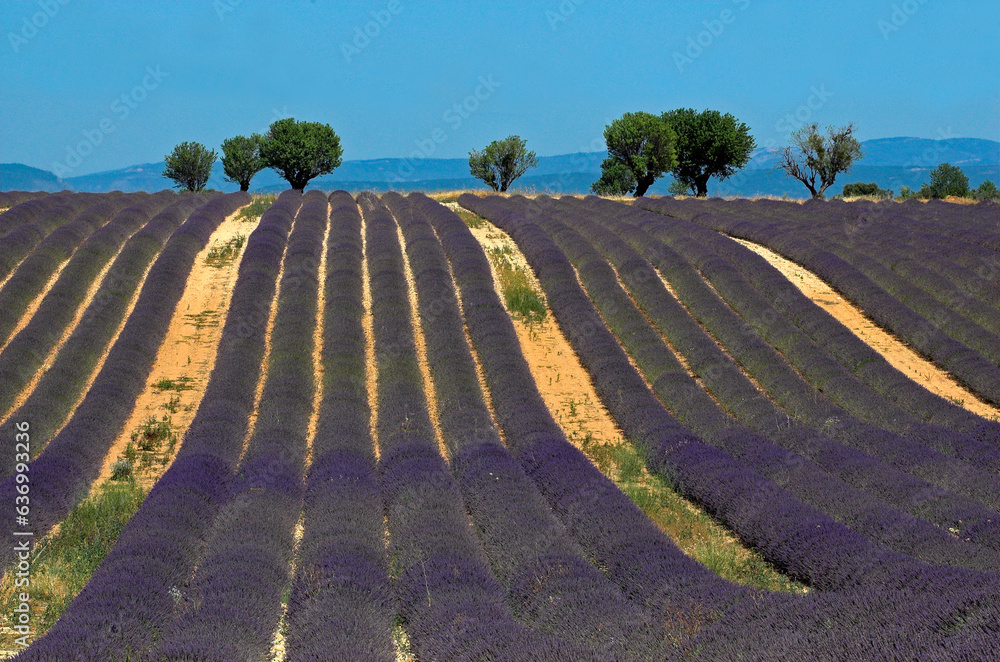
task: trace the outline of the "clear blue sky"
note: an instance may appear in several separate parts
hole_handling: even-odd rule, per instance
[[[132,0],[3,0],[0,10],[0,82],[0,159],[52,170],[60,162],[69,176],[162,160],[177,142],[192,140],[217,148],[227,136],[263,131],[280,115],[330,123],[341,137],[345,159],[424,156],[459,157],[509,133],[519,133],[540,156],[601,148],[604,124],[627,111],[659,112],[678,107],[713,108],[732,113],[751,127],[759,145],[780,145],[800,120],[832,125],[855,121],[859,137],[1000,137],[1000,4],[993,0],[853,0],[844,2],[739,0],[598,2],[594,0],[516,2],[383,0],[350,2],[327,0]]]

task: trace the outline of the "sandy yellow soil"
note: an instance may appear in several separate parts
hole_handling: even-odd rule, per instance
[[[132,432],[150,417],[160,419],[167,415],[179,443],[193,419],[215,360],[218,345],[245,244],[235,257],[218,266],[206,262],[211,248],[223,245],[238,235],[248,236],[257,224],[238,220],[235,213],[222,223],[212,236],[207,246],[197,257],[163,343],[159,350],[144,391],[137,400],[131,416],[107,456],[96,486],[110,478],[112,464],[117,460],[129,441]],[[160,389],[153,386],[164,379],[179,383],[183,380],[187,383],[182,390]],[[140,477],[146,488],[150,487],[168,464]],[[174,412],[166,409],[172,399]]]
[[[920,356],[895,337],[874,323],[858,308],[842,297],[815,274],[799,265],[760,245],[741,239],[734,240],[765,258],[809,298],[839,321],[863,341],[881,354],[894,367],[935,394],[942,396],[978,415],[995,419],[1000,418],[1000,410],[984,402],[962,386],[946,372]]]

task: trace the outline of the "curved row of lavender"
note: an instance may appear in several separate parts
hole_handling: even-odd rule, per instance
[[[590,564],[580,546],[570,537],[524,469],[503,444],[484,399],[464,329],[464,325],[448,263],[434,230],[420,211],[396,193],[383,196],[403,231],[418,302],[418,310],[426,344],[427,359],[437,401],[441,429],[452,467],[477,534],[516,618],[532,628],[587,647],[604,659],[649,659],[665,654],[666,632],[651,616],[628,601],[617,586]]]
[[[125,425],[137,398],[144,388],[197,254],[206,246],[212,233],[226,217],[249,200],[249,194],[232,194],[217,197],[193,211],[181,227],[173,233],[152,267],[139,295],[134,308],[82,402],[75,409],[72,417],[37,457],[27,465],[31,486],[31,526],[35,536],[45,535],[85,496],[90,485],[99,474],[109,449]],[[14,504],[19,485],[16,474],[0,483],[0,497]],[[14,535],[7,539],[12,542],[0,556],[0,566],[6,568],[17,560]]]
[[[706,444],[680,425],[652,395],[579,286],[576,273],[566,256],[544,231],[500,199],[464,195],[458,202],[512,234],[537,274],[558,321],[591,374],[602,400],[628,435],[645,454],[648,466],[707,508],[784,571],[820,590],[796,609],[792,597],[772,596],[759,604],[744,603],[728,612],[691,650],[712,660],[721,650],[730,655],[767,652],[768,659],[799,659],[825,640],[841,655],[870,653],[874,643],[887,660],[902,652],[917,659],[922,656],[965,659],[969,649],[986,656],[996,651],[996,574],[924,564],[906,555],[884,549],[807,506],[728,455]],[[779,624],[782,617],[797,625],[789,631]],[[857,624],[859,613],[869,622]]]
[[[766,344],[725,307],[717,307],[724,323],[710,325],[719,334],[711,337],[692,316],[715,321],[713,314],[704,315],[703,304],[717,297],[679,255],[640,228],[622,223],[620,208],[604,206],[590,213],[591,223],[574,214],[574,225],[587,234],[614,265],[625,287],[659,333],[671,343],[728,413],[765,436],[822,466],[824,470],[898,508],[947,529],[955,527],[962,537],[996,549],[996,512],[891,466],[830,438],[829,414],[815,418],[820,425],[809,426],[793,417],[796,412],[813,408],[830,411],[824,394],[808,386],[789,366],[783,365],[784,357]],[[683,397],[673,390],[680,388],[691,397],[706,397],[676,364],[663,375],[649,374],[648,378],[659,397]],[[741,366],[780,402],[789,394],[797,394],[796,406],[784,411],[740,371]],[[652,264],[639,255],[639,251],[655,262],[681,300],[676,300],[664,289]],[[715,341],[726,336],[725,348],[741,361],[740,367]],[[733,329],[742,330],[735,343],[726,331]],[[768,369],[762,373],[754,368],[763,365]],[[581,206],[571,202],[574,213]],[[769,318],[778,322],[776,311]]]
[[[52,233],[61,227],[73,222],[82,212],[92,205],[101,203],[120,196],[120,194],[89,194],[82,194],[53,196],[12,209],[0,216],[9,230],[3,234],[3,240],[0,244],[0,282],[4,281],[30,252]]]
[[[397,235],[397,223],[385,205],[375,195],[362,193],[358,198],[364,216],[378,384],[377,439],[380,449],[380,485],[386,505],[390,557],[394,560],[392,575],[399,617],[419,659],[450,660],[485,659],[529,660],[534,659],[568,660],[601,659],[583,647],[529,628],[514,618],[506,595],[472,526],[461,488],[441,453],[430,417],[416,346],[403,256]]]
[[[134,200],[134,204],[120,211],[104,225],[95,231],[73,252],[27,324],[13,336],[0,354],[0,417],[4,417],[11,407],[16,396],[27,384],[73,320],[88,291],[104,267],[114,258],[129,238],[149,222],[152,216],[177,199],[176,194],[167,191]]]
[[[8,191],[2,191],[0,194],[0,208],[5,208],[5,212],[29,202],[37,200],[42,201],[42,205],[47,204],[42,200],[47,198],[51,199],[55,194],[50,194],[46,192]],[[5,218],[3,214],[0,214],[0,237],[21,222],[26,216],[22,216],[24,210]],[[33,212],[27,216],[35,215]]]
[[[949,239],[951,243],[961,247],[964,252],[971,244],[996,253],[1000,250],[1000,238],[994,228],[997,211],[997,203],[984,203],[958,208],[953,204],[943,200],[929,200],[925,202],[914,199],[903,203],[899,208],[916,230],[928,234]]]
[[[290,582],[289,569],[294,549],[294,529],[302,507],[302,484],[307,448],[308,425],[315,391],[313,357],[317,310],[318,274],[328,220],[328,205],[325,193],[314,191],[305,193],[288,241],[278,292],[277,308],[271,332],[266,374],[254,426],[232,481],[232,488],[199,554],[196,571],[181,590],[179,612],[163,633],[152,654],[152,659],[220,661],[264,659],[269,652],[280,619],[282,594]]]
[[[364,662],[391,662],[397,658],[392,639],[395,602],[389,576],[389,563],[386,549],[383,499],[379,489],[367,386],[363,283],[364,248],[361,230],[362,222],[357,203],[351,195],[341,190],[330,195],[330,232],[326,256],[325,310],[323,314],[322,397],[305,487],[303,534],[298,550],[296,572],[288,604],[285,658],[288,662],[311,661],[336,657]]]
[[[874,321],[907,342],[918,352],[949,372],[980,397],[994,404],[1000,404],[1000,372],[995,359],[983,355],[983,350],[992,355],[1000,350],[1000,343],[990,343],[991,334],[976,333],[952,336],[956,329],[967,328],[955,315],[920,292],[909,292],[906,300],[902,301],[870,278],[853,263],[857,256],[846,259],[829,250],[802,231],[804,223],[782,222],[775,203],[757,208],[744,204],[736,214],[692,210],[689,206],[679,210],[679,201],[663,199],[641,201],[638,205],[649,210],[675,213],[714,230],[764,245],[811,270],[867,313]],[[820,216],[833,213],[815,204],[805,206],[806,212]],[[969,340],[975,340],[975,348],[968,344]]]
[[[15,268],[0,290],[0,346],[4,345],[9,339],[33,300],[44,291],[48,282],[59,267],[71,257],[76,250],[88,237],[108,223],[124,207],[138,202],[145,194],[107,195],[96,198],[87,207],[54,230],[37,244],[31,251]],[[6,242],[1,242],[2,247],[7,248]]]
[[[288,236],[301,201],[301,193],[286,192],[266,211],[247,242],[213,368],[202,400],[173,462],[126,525],[116,543],[83,588],[49,632],[16,658],[20,660],[80,660],[112,659],[126,651],[135,656],[146,656],[172,621],[179,606],[179,592],[190,577],[216,517],[234,487],[232,477],[240,459],[264,357],[267,323]]]
[[[933,314],[942,307],[956,314],[954,333],[962,328],[973,337],[988,332],[995,337],[1000,329],[1000,313],[994,305],[1000,296],[991,284],[998,272],[998,254],[993,250],[943,235],[951,226],[966,223],[987,232],[996,225],[996,205],[987,204],[973,207],[949,205],[951,214],[933,223],[932,229],[914,219],[911,214],[897,206],[872,203],[850,204],[836,201],[826,206],[807,205],[796,215],[785,206],[775,206],[771,218],[796,229],[811,240],[846,259],[859,268],[870,278],[896,297],[913,305],[925,305]],[[718,208],[727,213],[737,212],[743,206],[726,203]],[[991,209],[993,213],[986,218],[981,212]],[[995,355],[997,349],[990,345],[987,350]]]
[[[764,300],[754,302],[766,312],[772,305],[776,312],[754,315],[754,309],[747,310],[738,299],[727,297],[728,305],[743,309],[744,318],[767,340],[780,348],[792,361],[797,354],[793,348],[804,345],[805,338],[812,339],[824,352],[810,354],[820,357],[826,352],[882,398],[867,396],[883,410],[892,414],[872,421],[890,423],[894,420],[907,421],[884,404],[886,399],[894,403],[919,420],[969,435],[984,443],[990,450],[987,467],[995,464],[995,441],[1000,435],[1000,423],[988,421],[941,397],[933,394],[890,365],[878,353],[817,306],[765,259],[739,244],[694,224],[673,223],[672,227],[689,235],[703,247],[709,248],[738,270]],[[646,222],[654,224],[652,229],[663,227],[662,220],[647,216]],[[966,452],[956,447],[954,451],[940,450],[956,457],[964,457]],[[726,282],[719,282],[716,287],[725,298]]]
[[[610,240],[615,237],[595,223],[588,223],[580,213],[565,214],[552,204],[527,205],[524,199],[510,201],[549,233],[566,253],[602,317],[653,386],[653,391],[686,426],[706,441],[731,455],[802,500],[882,545],[929,562],[952,564],[984,570],[996,570],[996,551],[956,539],[946,528],[968,517],[967,538],[997,547],[994,533],[999,518],[994,511],[897,472],[904,485],[900,499],[916,514],[937,506],[944,529],[894,509],[880,499],[880,492],[894,490],[897,486],[882,479],[884,465],[824,437],[802,428],[799,444],[821,458],[830,472],[794,450],[783,448],[769,438],[775,428],[748,429],[736,421],[711,398],[687,373],[653,326],[633,304],[607,260],[573,226],[588,235]],[[650,265],[623,244],[633,260],[633,269],[618,261],[632,281],[642,279],[663,295],[668,294]],[[702,332],[699,350],[716,354],[710,372],[720,371],[725,358],[718,346]],[[837,477],[844,469],[866,472],[868,492]],[[783,425],[782,412],[772,405],[772,424]],[[720,377],[738,380],[740,371],[730,364],[729,374]],[[763,395],[750,405],[761,406],[769,402]],[[749,391],[762,395],[744,378]],[[676,313],[692,320],[680,309]],[[853,466],[843,460],[854,459]]]
[[[123,324],[132,302],[142,286],[149,270],[171,236],[199,205],[206,201],[201,197],[192,197],[175,201],[160,210],[127,241],[106,274],[94,296],[56,356],[51,366],[42,375],[25,402],[7,417],[4,427],[22,419],[30,422],[34,454],[40,452],[69,417],[104,353]],[[5,350],[0,364],[16,374],[9,383],[11,388],[26,385],[36,373],[21,373],[16,366],[21,358],[15,351],[20,344],[18,336]],[[46,335],[46,328],[40,328],[48,319],[41,316],[36,324],[29,323],[23,331]],[[58,297],[49,304],[44,299],[34,318],[60,306]],[[0,395],[7,407],[14,404],[17,392]],[[41,365],[44,356],[32,358],[24,356],[24,363]],[[58,341],[57,336],[46,341],[50,348]],[[6,461],[3,465],[13,472],[13,465]],[[82,298],[86,292],[76,291],[76,296]],[[140,213],[154,212],[155,206]],[[9,453],[10,449],[4,448],[0,453]]]
[[[755,253],[712,231],[692,223],[635,210],[625,216],[678,249],[692,266],[697,267],[724,300],[757,330],[762,338],[774,344],[802,374],[836,403],[861,418],[984,469],[992,470],[997,461],[996,435],[1000,430],[1000,424],[988,421],[935,396],[891,368],[885,360],[799,292],[797,297],[791,291],[795,287],[781,276],[786,285],[772,298],[778,301],[773,307],[760,282],[768,282],[770,287],[778,287],[775,269]],[[914,404],[931,404],[929,411],[903,407],[893,401],[891,394],[865,383],[863,372],[875,375],[875,369],[881,370],[879,383],[895,375],[895,383],[909,384],[908,393],[923,391],[923,398],[907,398]],[[945,412],[944,425],[924,420],[937,412]],[[784,298],[791,303],[782,306]],[[838,327],[841,335],[833,335]]]
[[[855,377],[850,365],[843,365],[787,319],[751,286],[729,261],[708,249],[716,243],[735,243],[682,220],[665,223],[662,216],[616,206],[604,211],[617,219],[640,227],[625,234],[635,245],[641,245],[652,261],[675,281],[677,292],[696,318],[738,358],[745,369],[774,393],[774,397],[791,413],[810,425],[863,449],[878,443],[877,453],[895,449],[889,460],[905,468],[911,466],[934,482],[964,492],[994,508],[997,500],[991,469],[996,459],[996,445],[957,430],[928,424],[894,404]],[[978,419],[977,432],[998,429],[998,425],[967,412],[963,420]],[[877,355],[864,357],[866,362],[888,363]],[[837,324],[830,315],[819,316],[829,327]],[[795,370],[813,385],[806,386]],[[873,430],[865,421],[886,430]],[[672,243],[668,246],[659,242],[660,238]],[[780,353],[767,345],[771,341]],[[927,447],[937,452],[928,455]]]

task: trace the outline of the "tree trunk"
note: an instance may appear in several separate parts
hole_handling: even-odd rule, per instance
[[[644,179],[642,180],[637,180],[637,185],[636,190],[633,197],[637,198],[643,196],[653,182],[653,179]]]
[[[244,182],[240,182],[240,191],[243,192],[248,191],[249,185],[249,180]]]
[[[696,196],[700,198],[707,197],[707,182],[709,178],[708,176],[703,176],[695,179],[696,189]]]

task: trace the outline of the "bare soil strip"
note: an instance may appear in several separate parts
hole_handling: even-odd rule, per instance
[[[112,347],[117,341],[121,332],[132,313],[146,279],[156,260],[152,259],[147,266],[118,326],[96,363],[86,383],[77,396],[73,405],[68,414],[58,428],[54,429],[51,438],[55,438],[71,417],[90,389],[97,376],[101,371]],[[96,282],[88,292],[88,298],[84,305],[78,310],[73,323],[69,326],[57,345],[50,354],[45,363],[19,396],[10,410],[3,415],[8,416],[22,406],[30,396],[43,376],[58,356],[59,351],[70,336],[85,312],[100,284]],[[109,268],[111,264],[101,273],[101,281]],[[55,528],[50,534],[55,532]]]
[[[282,281],[285,270],[285,263],[288,253],[288,243],[287,236],[276,282],[274,296],[271,302],[265,330],[265,344],[263,354],[261,372],[255,390],[253,407],[248,419],[248,424],[239,461],[237,463],[237,467],[241,464],[253,435],[258,414],[263,391],[268,376],[270,355],[272,346],[271,339],[278,306]],[[288,235],[290,237],[294,227],[294,220]]]
[[[237,212],[228,217],[213,233],[209,242],[196,258],[181,299],[178,304],[164,341],[159,350],[144,391],[137,400],[131,416],[106,457],[100,476],[93,484],[92,491],[111,476],[112,466],[126,448],[134,431],[151,418],[161,420],[166,416],[178,441],[182,439],[192,420],[203,395],[216,355],[245,243],[230,260],[208,264],[207,259],[211,250],[227,243],[239,234],[248,235],[257,225],[235,220]],[[152,486],[173,459],[171,452],[164,464],[145,474],[138,476],[141,485],[146,489]]]
[[[842,297],[814,273],[762,246],[742,239],[732,238],[737,242],[761,256],[777,269],[807,297],[830,314],[864,342],[878,352],[894,367],[927,389],[978,415],[995,420],[1000,420],[1000,410],[984,402],[960,385],[946,372],[920,356],[892,335],[874,323],[857,307]]]
[[[373,442],[376,461],[380,459],[380,448],[377,432],[378,400],[378,367],[375,354],[372,303],[372,294],[369,268],[366,223],[364,216],[359,208],[361,219],[360,229],[363,255],[362,276],[363,317],[362,322],[366,340],[366,368],[368,401],[370,412],[370,432]],[[386,547],[388,550],[388,528],[386,528]]]
[[[303,466],[307,468],[311,465],[313,443],[316,435],[321,404],[323,396],[323,384],[324,370],[322,358],[324,346],[324,315],[326,303],[325,286],[327,267],[327,248],[331,230],[330,207],[328,200],[327,209],[327,221],[317,274],[318,290],[316,321],[313,340],[314,392],[312,409],[307,428],[307,450]]]
[[[615,444],[626,443],[623,435],[597,395],[589,376],[560,330],[546,303],[547,314],[544,321],[530,324],[512,317],[525,356],[540,392],[557,422],[562,426],[568,437],[578,445],[585,439],[598,444]],[[505,233],[484,221],[484,226],[470,230],[486,251],[495,248],[512,251],[507,256],[513,263],[523,268],[536,291],[543,297],[541,285],[514,241]],[[496,270],[491,261],[494,283],[500,295],[500,301],[504,302]]]
[[[286,655],[287,615],[288,603],[283,601],[281,607],[281,614],[278,625],[274,634],[268,662],[284,662]],[[289,577],[294,578],[297,569],[298,551],[304,532],[304,512],[296,524],[294,531],[294,546],[290,566]],[[310,435],[310,441],[314,436],[314,431]]]

